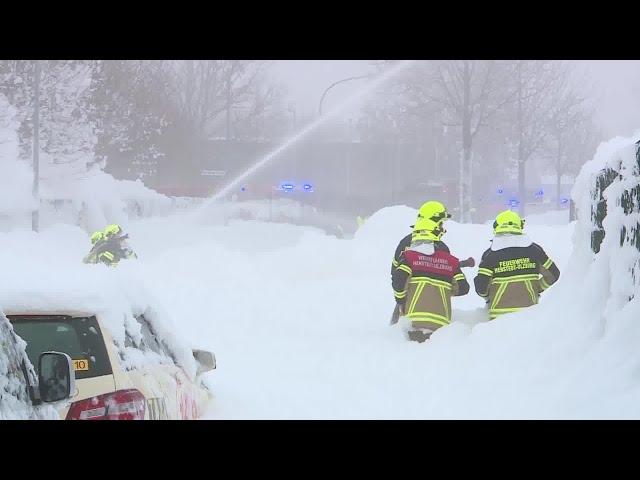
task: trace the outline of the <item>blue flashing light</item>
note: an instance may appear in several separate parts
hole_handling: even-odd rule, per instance
[[[536,198],[537,197],[541,197],[545,194],[544,193],[543,189],[541,189],[539,190],[535,193]]]
[[[568,203],[569,201],[569,199],[565,197],[562,197],[560,201],[560,203],[564,205]]]
[[[294,190],[295,186],[291,183],[284,183],[281,185],[281,189],[286,192],[290,192]]]
[[[246,191],[246,187],[242,186],[244,187],[240,187],[242,188],[240,189],[242,192]]]
[[[311,184],[307,183],[306,182],[303,186],[303,190],[308,192],[312,192],[313,190],[313,186]]]
[[[500,195],[502,195],[504,193],[504,189],[500,187],[497,190],[497,194]]]
[[[509,200],[509,204],[511,207],[515,207],[519,205],[520,203],[518,199],[517,199],[514,198]]]

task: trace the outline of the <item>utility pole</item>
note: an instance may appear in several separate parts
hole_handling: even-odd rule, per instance
[[[39,210],[40,206],[39,187],[39,115],[40,105],[39,101],[40,95],[40,77],[41,73],[40,66],[40,62],[36,59],[35,64],[34,93],[35,97],[34,101],[33,122],[33,195],[36,206],[32,213],[32,231],[39,232]]]
[[[231,60],[229,64],[229,68],[226,85],[226,133],[225,137],[228,142],[230,138],[231,128],[231,120],[232,98],[232,77],[235,71],[236,61]]]

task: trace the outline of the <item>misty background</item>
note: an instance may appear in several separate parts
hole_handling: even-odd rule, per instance
[[[506,205],[527,214],[569,208],[569,192],[581,165],[592,158],[599,143],[612,137],[630,135],[640,127],[640,61],[449,61],[416,61],[352,107],[323,123],[308,136],[283,151],[275,160],[245,181],[224,199],[235,202],[286,199],[335,214],[366,217],[385,205],[404,204],[415,207],[429,199],[442,200],[460,221],[486,221]],[[23,180],[33,175],[35,102],[38,98],[39,156],[39,193],[41,201],[62,202],[69,179],[81,179],[91,171],[101,170],[120,180],[138,180],[154,191],[175,198],[203,199],[212,196],[262,157],[363,89],[376,77],[394,65],[394,61],[354,60],[249,61],[245,60],[169,61],[41,61],[37,96],[35,92],[36,61],[0,61],[0,163],[19,158],[20,170],[11,174]],[[29,191],[7,199],[32,209]]]

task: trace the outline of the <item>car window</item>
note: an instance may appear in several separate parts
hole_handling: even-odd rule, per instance
[[[27,344],[26,353],[37,370],[37,361],[40,354],[46,351],[58,351],[66,353],[72,358],[77,380],[111,374],[112,370],[100,328],[95,317],[45,316],[7,316],[13,325],[15,331]]]
[[[21,339],[16,335],[9,322],[0,310],[0,420],[17,419],[59,419],[59,414],[52,405],[46,404],[37,406],[33,404],[32,387],[37,388],[37,381],[33,367],[27,356]]]
[[[143,315],[136,316],[136,320],[140,323],[143,346],[152,351],[160,355],[169,359],[175,363],[175,361],[172,353],[161,340],[159,340],[150,323]]]
[[[139,348],[139,345],[135,342],[127,330],[125,333],[125,347],[134,348]]]

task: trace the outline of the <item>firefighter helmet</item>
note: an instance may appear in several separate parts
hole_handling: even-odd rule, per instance
[[[91,241],[92,245],[94,245],[104,238],[104,233],[101,231],[95,231],[91,236]]]
[[[106,238],[110,238],[114,236],[116,236],[122,233],[122,228],[117,224],[113,224],[108,226],[107,226],[104,231],[104,237]]]
[[[446,208],[441,202],[435,201],[428,201],[421,206],[418,213],[418,218],[422,218],[429,219],[435,222],[440,222],[452,217],[451,214],[447,212]]]
[[[507,210],[498,214],[493,224],[494,234],[500,234],[505,233],[522,234],[525,222],[515,211]]]
[[[438,241],[446,231],[441,222],[437,222],[426,218],[418,218],[414,227],[412,234],[412,242],[421,241]]]

